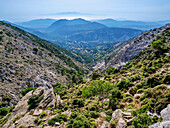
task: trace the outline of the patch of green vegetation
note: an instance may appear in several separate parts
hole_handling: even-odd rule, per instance
[[[67,116],[64,114],[59,114],[53,118],[48,120],[48,124],[53,126],[55,123],[56,122],[63,123],[67,121]]]
[[[25,89],[26,90],[21,91],[22,96],[25,96],[28,92],[32,90],[36,90],[37,89],[33,87],[29,87]]]
[[[43,98],[45,96],[41,95],[40,96],[38,95],[33,95],[29,98],[28,102],[29,106],[29,110],[36,108],[39,104],[39,103]]]
[[[47,114],[46,112],[42,112],[40,115],[40,118],[42,118],[48,115]]]
[[[92,128],[91,124],[84,115],[79,114],[75,116],[73,117],[75,118],[71,118],[74,116],[71,116],[69,121],[66,125],[66,128]]]
[[[9,111],[9,108],[3,107],[1,108],[0,109],[0,119],[7,115]]]
[[[101,80],[97,81],[92,81],[89,86],[86,86],[82,88],[82,95],[83,97],[87,97],[87,98],[92,96],[99,95],[107,94],[109,91],[113,89],[114,85],[111,83],[107,81],[108,82],[105,82]]]

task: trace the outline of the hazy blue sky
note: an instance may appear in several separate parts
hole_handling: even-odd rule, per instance
[[[43,18],[68,18],[70,19],[79,17],[89,19],[97,19],[108,18],[119,19],[134,20],[151,21],[166,20],[170,20],[170,0],[0,0],[0,19],[2,20],[17,21],[24,21],[32,19]]]

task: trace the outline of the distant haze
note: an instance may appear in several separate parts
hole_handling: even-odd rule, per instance
[[[28,21],[29,20],[43,18],[64,19],[62,18],[72,19],[80,17],[88,20],[99,19],[111,18],[116,19],[144,21],[151,21],[170,20],[170,0],[1,0],[0,3],[0,20],[6,20],[14,22]]]

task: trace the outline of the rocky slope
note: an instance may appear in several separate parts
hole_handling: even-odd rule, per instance
[[[21,96],[20,91],[26,88],[31,87],[45,86],[50,88],[58,82],[59,82],[66,86],[71,85],[75,82],[82,81],[82,75],[87,71],[82,64],[83,60],[80,56],[65,49],[50,43],[24,31],[3,22],[0,22],[0,80],[0,98],[2,101],[3,97],[9,97],[12,103],[19,101]]]
[[[102,72],[111,67],[114,67],[119,68],[125,65],[126,63],[131,61],[138,53],[144,49],[154,40],[156,36],[162,32],[167,28],[170,27],[170,24],[168,24],[164,26],[159,28],[153,29],[149,31],[145,32],[140,35],[125,42],[120,43],[125,46],[121,47],[123,48],[119,47],[115,49],[113,47],[113,52],[109,54],[112,54],[118,51],[119,52],[115,54],[110,57],[108,57],[109,59],[108,64],[107,62],[103,68],[102,66]]]
[[[7,107],[4,102],[0,106],[0,126],[4,128],[9,127],[17,127],[21,128],[30,127],[41,127],[50,128],[54,127],[59,128],[98,128],[145,128],[157,126],[167,127],[169,124],[169,112],[170,96],[170,28],[166,28],[163,32],[154,37],[154,41],[144,49],[132,60],[119,70],[113,67],[106,70],[106,73],[101,74],[93,73],[92,77],[87,80],[86,82],[74,85],[70,87],[66,87],[62,84],[58,83],[51,88],[39,87],[36,89],[30,90],[26,89],[23,94],[25,94],[14,108]],[[4,101],[8,101],[8,98],[3,98]]]

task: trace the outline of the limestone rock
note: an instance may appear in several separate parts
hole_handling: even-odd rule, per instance
[[[117,126],[116,124],[116,128],[125,128],[127,123],[125,121],[123,118],[120,118],[118,121]]]
[[[166,107],[168,108],[163,109],[161,112],[161,116],[164,122],[165,121],[170,121],[170,104]]]
[[[108,128],[109,127],[109,123],[106,121],[104,121],[100,128]]]
[[[39,102],[39,107],[42,108],[48,108],[49,107],[54,108],[56,103],[56,99],[55,95],[53,91],[53,88],[49,89],[45,89],[45,87],[40,87],[41,91],[40,89],[40,93],[43,92],[44,97],[40,103]]]
[[[105,112],[101,112],[100,115],[100,117],[105,118],[107,116]]]
[[[26,94],[18,103],[14,109],[11,115],[6,123],[3,127],[3,128],[12,127],[13,125],[13,119],[19,116],[21,117],[14,126],[21,126],[21,123],[24,126],[32,126],[34,124],[33,122],[35,118],[33,117],[39,116],[43,111],[43,109],[50,107],[52,108],[50,109],[54,109],[57,104],[61,103],[61,100],[59,96],[58,95],[58,100],[56,97],[53,91],[53,88],[49,89],[48,89],[44,87],[40,87],[35,90],[36,91],[31,91]],[[37,95],[41,96],[42,95],[44,96],[40,103],[39,103],[38,107],[29,111],[28,108],[29,108],[28,101],[32,95]],[[50,110],[45,110],[45,111],[49,116],[50,114]],[[68,115],[70,116],[71,114],[69,113],[72,113],[68,111],[67,114]],[[28,121],[30,122],[27,122]]]
[[[44,111],[42,109],[35,109],[34,113],[33,114],[34,116],[38,116]]]
[[[24,117],[19,119],[15,124],[16,124],[15,127],[25,126],[26,127],[33,127],[34,125],[34,120],[37,118],[31,115],[26,114]]]
[[[60,126],[60,123],[59,122],[55,122],[55,126]]]
[[[132,123],[132,119],[133,117],[130,112],[122,112],[122,110],[118,109],[114,111],[112,115],[112,118],[109,124],[109,127],[111,127],[112,122],[115,121],[116,121],[116,128],[122,128],[126,127],[127,124],[131,124]]]
[[[149,128],[170,128],[170,103],[166,108],[161,111],[161,116],[163,120],[162,122],[159,122],[149,126]]]

